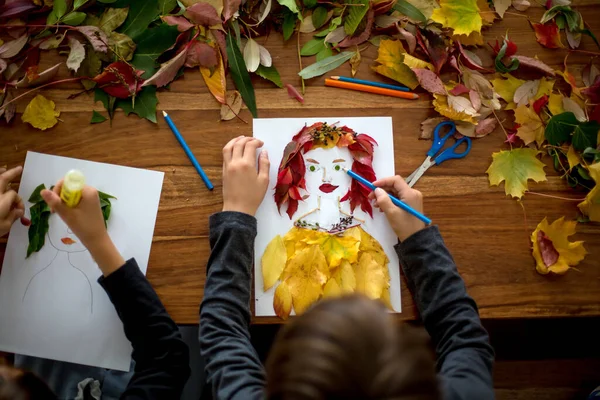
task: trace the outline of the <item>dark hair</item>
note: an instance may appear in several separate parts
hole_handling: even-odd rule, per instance
[[[58,398],[56,396],[45,382],[30,372],[6,366],[0,366],[0,400],[54,400]]]
[[[376,399],[381,400],[437,400],[441,398],[432,353],[428,345],[428,336],[423,330],[396,323],[381,303],[360,295],[353,295],[320,302],[313,308],[284,327],[278,336],[266,364],[267,382],[266,391],[268,400]]]

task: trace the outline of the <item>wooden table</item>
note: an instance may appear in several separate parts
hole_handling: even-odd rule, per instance
[[[91,110],[103,111],[101,106],[85,95],[73,100],[66,100],[69,95],[79,90],[78,86],[62,86],[44,91],[44,95],[56,102],[62,122],[50,131],[42,132],[22,123],[19,116],[10,127],[0,124],[0,163],[11,167],[23,163],[27,150],[162,171],[165,176],[147,276],[176,322],[182,324],[198,324],[198,305],[202,298],[209,250],[207,217],[221,208],[221,148],[233,137],[252,134],[252,125],[238,121],[219,122],[219,107],[207,90],[198,71],[190,71],[160,94],[159,110],[168,110],[215,186],[214,192],[208,192],[162,118],[157,125],[118,113],[112,124],[89,125]],[[580,224],[575,239],[584,240],[589,254],[576,271],[570,271],[564,276],[541,276],[535,270],[528,237],[545,215],[552,221],[561,216],[575,218],[577,202],[559,200],[527,194],[521,204],[505,196],[503,187],[490,188],[485,172],[491,161],[492,152],[507,148],[502,131],[498,129],[489,136],[475,142],[471,153],[465,160],[453,160],[431,170],[416,186],[424,193],[426,212],[439,226],[472,295],[478,303],[483,318],[511,318],[581,316],[600,316],[600,224]],[[323,87],[322,77],[308,81],[304,105],[289,98],[286,91],[258,78],[254,79],[260,118],[285,117],[392,116],[394,125],[395,164],[397,173],[407,175],[421,163],[430,142],[417,140],[422,120],[436,115],[426,93],[417,102]],[[487,41],[503,36],[508,29],[511,37],[518,45],[520,54],[538,57],[556,69],[561,69],[566,50],[547,50],[537,43],[532,29],[523,16],[507,15],[504,20],[493,25],[485,34]],[[280,36],[272,34],[266,44],[284,81],[300,87],[295,39],[283,44]],[[574,199],[585,195],[570,189],[548,163],[548,182],[530,185],[531,191]],[[600,8],[597,1],[581,1],[577,7],[596,34],[600,36]],[[357,77],[382,80],[370,70],[377,51],[372,45],[364,54]],[[402,291],[403,311],[401,319],[415,319],[417,315],[410,293],[403,283]],[[574,53],[569,56],[570,71],[580,80],[580,71],[590,58],[588,54]],[[532,21],[539,21],[544,9],[534,5],[527,13]],[[598,51],[590,39],[584,36],[581,50]],[[48,67],[63,58],[53,53],[43,60]],[[334,73],[350,75],[350,66],[345,64]],[[257,323],[277,322],[275,318],[256,318]],[[0,258],[4,254],[6,238],[0,240]],[[250,123],[251,115],[245,109],[240,115]],[[17,109],[21,113],[27,103],[25,99]],[[310,35],[303,35],[302,42],[310,40]],[[479,54],[490,54],[486,48]],[[302,59],[307,65],[313,59]],[[61,73],[67,77],[66,66]]]

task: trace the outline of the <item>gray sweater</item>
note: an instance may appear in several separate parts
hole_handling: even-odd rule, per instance
[[[206,361],[206,372],[213,389],[213,397],[218,400],[233,399],[248,400],[263,399],[265,379],[263,367],[250,341],[249,329],[251,314],[250,310],[254,239],[256,235],[256,219],[248,215],[232,212],[221,212],[210,217],[210,240],[211,250],[203,299],[200,310],[200,328],[199,337],[202,355]],[[442,239],[437,227],[427,227],[396,246],[400,262],[424,324],[434,343],[438,362],[437,367],[444,399],[479,400],[494,399],[492,372],[494,356],[487,334],[480,321],[476,304],[468,295],[463,281],[458,273],[454,262]]]

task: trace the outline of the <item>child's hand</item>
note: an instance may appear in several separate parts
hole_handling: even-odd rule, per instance
[[[18,177],[22,171],[22,167],[21,166],[8,170],[0,167],[0,237],[8,233],[13,223],[18,219],[24,215],[24,205],[21,199],[15,191],[10,189],[10,185],[11,181]]]
[[[64,204],[60,198],[60,193],[64,180],[60,180],[56,185],[52,191],[48,190],[42,190],[41,196],[51,209],[58,214],[72,231],[89,251],[98,264],[104,275],[107,276],[124,264],[124,260],[116,249],[109,236],[105,226],[105,222],[102,214],[98,192],[95,188],[86,185],[82,191],[82,196],[79,204],[75,207],[71,208]]]
[[[42,190],[41,195],[53,212],[56,212],[73,232],[81,241],[84,246],[88,248],[93,247],[94,244],[103,240],[108,236],[103,217],[97,190],[93,187],[87,186],[83,188],[81,200],[77,206],[72,208],[68,207],[60,198],[60,193],[63,183],[61,179],[56,185],[52,191],[48,190]]]
[[[259,157],[257,170],[256,150],[263,146],[263,142],[255,138],[241,136],[232,140],[224,147],[223,152],[224,163],[223,172],[223,211],[235,211],[245,213],[254,216],[265,195],[269,182],[269,159],[266,151],[262,151]]]
[[[376,205],[384,212],[394,231],[400,240],[403,241],[415,233],[427,227],[423,222],[393,204],[386,191],[406,203],[419,212],[423,213],[423,198],[421,192],[410,188],[403,178],[399,176],[395,176],[378,180],[372,183],[379,188],[370,194],[370,198],[376,200]]]

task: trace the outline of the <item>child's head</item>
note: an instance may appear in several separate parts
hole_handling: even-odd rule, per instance
[[[385,399],[436,400],[441,398],[436,377],[434,361],[424,332],[403,324],[397,324],[381,303],[357,295],[323,301],[282,329],[274,345],[266,365],[267,375],[267,395],[269,399],[317,400],[322,399]]]
[[[0,400],[34,400],[39,399],[50,400],[57,398],[46,383],[32,373],[7,366],[0,366]]]

